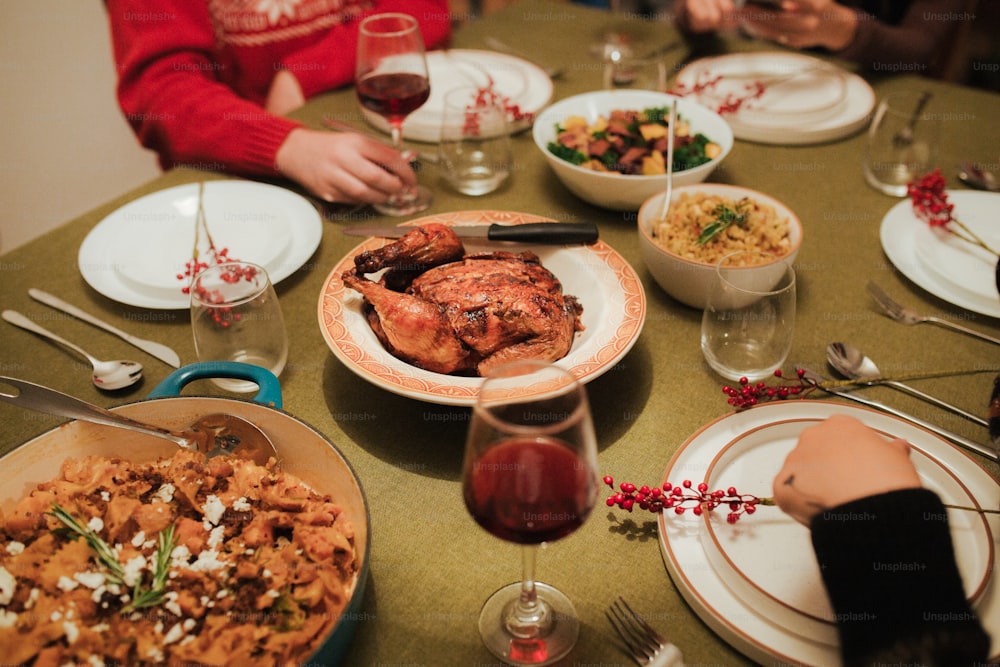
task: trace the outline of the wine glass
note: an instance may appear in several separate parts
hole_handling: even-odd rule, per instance
[[[361,105],[385,118],[390,125],[393,146],[402,152],[402,128],[405,118],[428,100],[430,93],[429,78],[422,37],[416,19],[404,13],[381,13],[364,18],[359,27],[356,66],[356,92]],[[431,204],[432,194],[426,187],[416,185],[392,196],[386,203],[374,205],[377,210],[388,215],[409,215],[426,209]]]
[[[522,545],[522,581],[499,588],[484,604],[479,621],[480,634],[487,648],[500,659],[515,665],[547,665],[566,655],[576,643],[580,625],[571,601],[554,587],[535,581],[536,545],[564,537],[580,527],[595,505],[599,488],[596,459],[596,439],[585,390],[569,372],[553,364],[536,360],[522,360],[503,365],[491,372],[481,385],[470,423],[463,466],[463,496],[469,512],[480,525],[498,538]]]

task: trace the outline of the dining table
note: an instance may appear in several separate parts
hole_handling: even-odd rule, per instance
[[[342,233],[348,225],[402,223],[362,207],[328,204],[289,182],[270,181],[306,198],[322,217],[322,239],[312,256],[276,286],[289,337],[289,358],[280,378],[284,409],[325,435],[351,463],[364,489],[370,513],[370,572],[346,666],[480,666],[501,664],[481,643],[477,623],[481,605],[493,591],[520,578],[520,550],[482,530],[466,511],[461,488],[462,460],[471,408],[413,398],[367,381],[340,362],[324,339],[316,311],[330,271],[362,241]],[[910,281],[887,257],[880,239],[882,217],[901,201],[867,186],[862,171],[866,134],[862,128],[848,136],[805,146],[739,140],[708,180],[752,188],[783,202],[801,218],[804,239],[795,262],[798,296],[792,348],[784,370],[807,367],[835,376],[825,362],[828,343],[849,340],[876,359],[886,376],[911,376],[948,371],[963,372],[913,381],[914,385],[985,418],[1000,359],[1000,347],[935,325],[904,326],[883,314],[865,288],[869,280],[913,308],[1000,339],[1000,319],[959,308]],[[431,208],[413,218],[462,211],[513,211],[561,221],[597,223],[602,241],[619,253],[638,275],[645,298],[644,323],[630,351],[586,384],[597,436],[599,475],[637,484],[660,484],[671,458],[701,428],[734,412],[722,387],[732,383],[710,371],[700,350],[701,311],[678,303],[658,286],[642,261],[635,212],[605,210],[584,202],[561,185],[527,130],[513,134],[511,175],[497,191],[475,197],[459,194],[443,181],[433,160],[421,161],[418,179],[435,192]],[[107,408],[141,400],[174,369],[95,327],[35,302],[28,289],[42,288],[135,335],[171,345],[185,364],[197,361],[188,310],[130,307],[90,288],[78,268],[78,251],[91,230],[110,214],[136,199],[174,186],[239,178],[205,169],[178,166],[0,257],[0,308],[17,310],[103,359],[140,358],[145,368],[141,384],[107,393],[91,384],[89,365],[29,333],[0,323],[0,374],[45,385]],[[579,667],[633,664],[605,614],[619,595],[682,651],[687,665],[738,665],[766,661],[738,649],[691,607],[666,567],[655,515],[605,505],[606,487],[589,517],[577,531],[539,549],[537,579],[557,587],[573,601],[582,624],[577,645],[558,665]],[[484,49],[488,38],[501,39],[535,62],[561,70],[553,80],[553,100],[602,88],[602,64],[589,49],[611,23],[608,12],[570,3],[524,0],[457,27],[450,48]],[[950,190],[961,191],[955,168],[962,159],[995,166],[1000,147],[995,125],[1000,109],[998,94],[901,71],[860,72],[879,97],[898,91],[931,91],[925,112],[941,122],[938,162]],[[620,16],[642,46],[660,47],[671,76],[695,56],[780,49],[735,33],[697,41],[683,37],[666,16]],[[986,428],[887,387],[872,386],[855,391],[988,446]],[[291,115],[309,127],[323,129],[330,118],[372,133],[350,87],[315,96]],[[61,423],[63,419],[0,403],[0,455]],[[1000,475],[996,460],[949,446],[948,456],[970,459],[996,480]],[[185,388],[185,394],[240,397],[201,379]],[[807,399],[848,406],[847,400],[813,391]],[[435,145],[410,141],[412,147],[433,154]],[[993,627],[995,654],[1000,628]]]

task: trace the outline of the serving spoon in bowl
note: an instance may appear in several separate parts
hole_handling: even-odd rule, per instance
[[[880,371],[876,364],[859,349],[851,344],[840,342],[834,342],[827,345],[827,360],[831,367],[848,379],[862,381],[870,380],[872,384],[877,384],[891,387],[944,409],[952,412],[968,420],[986,427],[988,423],[986,419],[968,412],[952,404],[925,393],[901,382],[883,379]]]
[[[184,449],[203,452],[207,458],[224,455],[231,455],[250,460],[260,465],[265,465],[271,457],[278,456],[273,444],[266,434],[248,420],[229,414],[215,413],[202,416],[182,432],[143,423],[86,402],[53,389],[15,378],[0,376],[0,400],[23,408],[50,414],[128,430],[169,440]],[[6,387],[14,387],[14,392],[7,391]]]
[[[92,365],[92,381],[97,388],[104,390],[116,390],[135,385],[142,377],[143,368],[140,363],[128,360],[103,361],[96,358],[81,348],[39,325],[21,313],[11,310],[4,310],[0,316],[9,323],[49,339],[86,358]]]

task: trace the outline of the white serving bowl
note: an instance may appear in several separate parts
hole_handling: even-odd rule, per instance
[[[665,93],[640,90],[608,90],[591,92],[568,97],[552,104],[538,115],[533,124],[533,139],[557,176],[570,191],[591,204],[612,210],[637,211],[644,201],[665,189],[666,180],[664,175],[625,175],[612,172],[600,172],[574,165],[553,155],[546,146],[556,139],[556,125],[573,116],[581,116],[591,123],[615,110],[640,110],[677,104],[680,117],[690,123],[692,134],[702,133],[711,141],[721,146],[722,152],[704,165],[673,173],[674,186],[703,182],[729,153],[734,143],[733,132],[725,120],[715,112],[691,100]]]
[[[652,235],[653,224],[659,219],[665,193],[661,192],[645,201],[639,210],[637,226],[641,252],[645,265],[661,288],[678,301],[691,307],[704,308],[710,285],[716,271],[716,263],[697,261],[674,254],[656,243]],[[782,203],[770,196],[748,188],[724,184],[698,183],[673,188],[671,201],[675,203],[682,194],[700,192],[722,196],[735,200],[748,197],[774,208],[779,217],[787,218],[789,226],[790,250],[780,259],[785,259],[790,263],[794,262],[802,242],[803,234],[801,222],[795,213]],[[746,271],[760,272],[763,278],[775,268],[775,263],[746,267]]]

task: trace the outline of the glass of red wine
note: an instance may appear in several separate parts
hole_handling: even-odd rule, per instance
[[[429,78],[422,37],[416,19],[404,13],[383,13],[366,17],[359,26],[356,64],[356,92],[361,105],[386,119],[390,126],[393,145],[398,150],[403,150],[402,133],[403,122],[407,116],[426,102],[430,94]],[[431,204],[432,194],[426,187],[418,185],[393,195],[387,203],[374,205],[376,209],[387,215],[409,215],[426,209]]]
[[[579,621],[571,601],[554,587],[535,580],[535,558],[537,545],[570,535],[585,521],[596,503],[599,487],[596,458],[596,440],[589,405],[583,386],[565,369],[544,361],[524,360],[503,365],[491,372],[481,385],[470,422],[463,466],[463,495],[468,510],[478,524],[497,537],[522,546],[522,581],[499,588],[484,604],[479,619],[480,634],[488,650],[507,663],[517,665],[547,665],[565,656],[574,647],[579,631]]]

